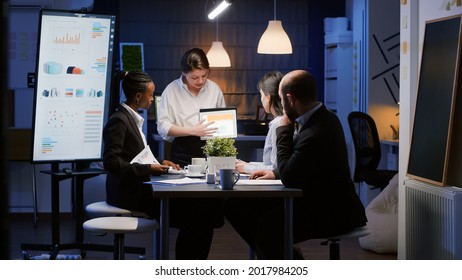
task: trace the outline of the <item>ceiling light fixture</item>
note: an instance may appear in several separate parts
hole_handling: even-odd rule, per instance
[[[208,17],[209,19],[213,19],[226,9],[227,7],[231,5],[232,1],[233,0],[224,0],[218,5],[216,5],[214,9],[209,13]]]
[[[220,41],[218,41],[218,18],[216,21],[216,41],[213,42],[211,47],[209,51],[208,51],[206,55],[209,62],[209,66],[212,67],[231,67],[231,63],[230,58],[223,46],[223,43]]]
[[[270,20],[268,24],[267,28],[260,39],[257,50],[257,53],[264,54],[292,54],[292,47],[290,39],[285,31],[282,26],[282,22],[276,19],[276,0],[274,0],[274,20]]]

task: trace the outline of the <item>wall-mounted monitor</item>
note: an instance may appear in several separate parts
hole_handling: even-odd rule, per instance
[[[36,78],[34,102],[32,154],[32,162],[37,163],[69,162],[78,161],[97,161],[102,159],[103,142],[102,137],[102,131],[109,114],[111,78],[112,74],[116,19],[113,15],[94,14],[83,12],[48,10],[43,9],[40,14],[39,21],[39,32],[37,48]]]

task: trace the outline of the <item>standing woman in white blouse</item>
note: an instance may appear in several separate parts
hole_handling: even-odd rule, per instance
[[[226,107],[225,101],[222,91],[216,83],[208,79],[211,70],[205,53],[202,49],[194,48],[185,53],[181,60],[181,69],[182,73],[180,77],[172,82],[166,87],[161,96],[159,110],[159,119],[157,123],[158,132],[165,140],[172,141],[172,160],[176,160],[180,165],[185,166],[191,163],[191,158],[198,157],[205,157],[201,148],[205,143],[205,141],[201,141],[199,137],[210,135],[217,129],[208,127],[210,123],[199,122],[199,110],[202,108],[215,108]]]
[[[205,143],[199,137],[212,135],[217,129],[208,127],[213,123],[205,123],[199,120],[199,109],[204,108],[215,108],[226,107],[223,93],[216,83],[208,79],[210,72],[209,62],[204,51],[198,48],[193,48],[184,53],[181,59],[181,76],[167,85],[161,96],[157,124],[158,133],[167,141],[172,141],[171,154],[171,160],[183,166],[191,164],[191,159],[197,157],[204,157],[202,147]],[[224,201],[220,199],[177,199],[171,201],[171,225],[180,228],[175,247],[176,259],[207,259],[212,240],[214,228],[220,227],[224,224],[223,207]]]

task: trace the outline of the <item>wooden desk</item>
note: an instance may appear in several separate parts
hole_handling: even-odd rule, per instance
[[[293,197],[302,197],[302,191],[299,189],[286,188],[282,186],[272,186],[268,185],[260,186],[235,186],[234,190],[222,190],[213,184],[208,184],[204,183],[183,185],[167,185],[155,184],[155,182],[147,182],[152,185],[153,193],[154,197],[160,198],[161,202],[160,223],[160,259],[169,259],[169,198],[244,198],[280,197],[284,199],[285,209],[285,214],[284,231],[285,235],[284,244],[284,255],[285,259],[292,259],[293,241]],[[170,176],[161,176],[158,180],[175,178]]]
[[[25,129],[9,127],[8,130],[8,134],[9,152],[8,157],[9,161],[13,161],[22,162],[26,165],[30,166],[31,170],[32,203],[32,206],[13,205],[9,206],[13,208],[18,207],[31,207],[34,212],[34,227],[37,227],[38,217],[37,194],[35,176],[35,164],[30,164],[31,152],[31,145],[32,133],[31,129]],[[9,191],[15,191],[13,189]]]
[[[392,140],[382,140],[381,142],[386,148],[387,154],[386,152],[387,162],[387,166],[386,166],[388,170],[398,170],[399,164],[398,165],[399,159],[398,160],[399,154],[399,139],[394,139]]]

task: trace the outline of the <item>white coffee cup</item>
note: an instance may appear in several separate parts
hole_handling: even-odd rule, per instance
[[[192,164],[185,167],[185,170],[187,170],[187,175],[192,176],[198,176],[202,175],[202,166],[200,165],[196,165]]]
[[[200,165],[202,168],[201,173],[205,173],[206,165],[206,159],[204,158],[192,158],[191,160],[191,164],[194,165]]]

